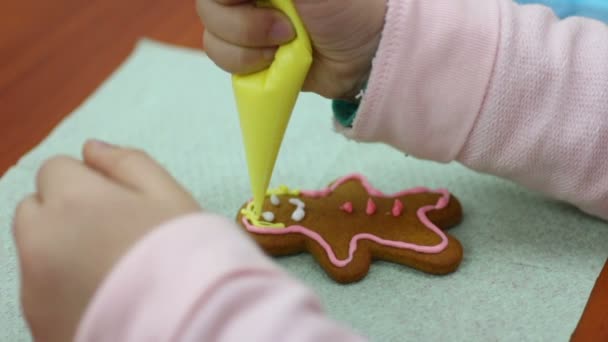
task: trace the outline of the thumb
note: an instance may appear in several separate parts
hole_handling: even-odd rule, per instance
[[[181,189],[179,185],[168,172],[147,154],[143,151],[119,147],[104,142],[92,140],[85,143],[83,150],[83,158],[85,163],[91,168],[103,174],[107,177],[113,180],[137,191],[160,194],[165,194],[169,191],[175,191],[176,188]]]

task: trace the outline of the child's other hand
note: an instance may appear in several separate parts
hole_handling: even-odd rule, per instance
[[[72,339],[82,314],[100,283],[118,260],[136,241],[160,224],[175,217],[200,210],[199,205],[165,170],[144,153],[89,141],[84,148],[84,162],[66,157],[58,157],[47,162],[40,170],[37,177],[37,192],[21,202],[15,214],[14,231],[21,267],[21,297],[24,314],[36,341],[68,341]]]
[[[386,0],[293,0],[311,37],[315,51],[314,62],[304,86],[305,90],[312,91],[329,98],[351,98],[357,93],[369,74],[372,59],[378,47],[383,26],[386,9]],[[212,60],[222,68],[231,73],[244,74],[260,70],[268,66],[272,61],[276,47],[294,38],[294,32],[287,18],[279,12],[271,9],[255,7],[252,0],[197,0],[197,9],[206,29],[204,36],[205,51]]]

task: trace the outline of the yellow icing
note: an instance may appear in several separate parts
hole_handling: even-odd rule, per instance
[[[241,210],[241,214],[253,225],[258,227],[275,228],[285,228],[285,225],[282,223],[274,223],[263,221],[260,217],[256,212],[254,208],[254,201],[252,201],[247,204],[247,206]],[[301,192],[297,189],[291,189],[285,185],[281,185],[278,187],[273,189],[269,189],[266,194],[266,196],[277,195],[282,195],[299,196]]]
[[[284,195],[299,196],[301,192],[297,189],[291,189],[287,186],[285,185],[281,185],[278,187],[273,189],[269,189],[267,192],[267,196],[272,195]]]
[[[298,15],[292,0],[268,0],[257,3],[264,6],[272,6],[284,13],[291,21],[296,32],[296,38],[278,48],[273,62],[269,68],[255,73],[243,75],[233,75],[233,88],[239,116],[254,203],[253,212],[259,217],[261,208],[271,177],[278,153],[293,109],[312,62],[312,47],[309,37],[301,20]]]

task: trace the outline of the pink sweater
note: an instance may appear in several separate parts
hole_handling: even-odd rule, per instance
[[[502,176],[576,205],[590,213],[608,219],[608,117],[608,27],[599,22],[578,18],[558,21],[549,9],[538,6],[519,7],[509,0],[390,0],[386,25],[367,91],[353,127],[343,133],[358,140],[386,142],[415,156],[445,162],[457,160],[473,169]],[[177,219],[161,226],[138,243],[119,263],[98,290],[82,320],[77,336],[78,341],[352,341],[362,339],[325,316],[315,295],[305,287],[289,277],[260,252],[232,221],[207,213]]]

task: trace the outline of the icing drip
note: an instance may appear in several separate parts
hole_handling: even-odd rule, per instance
[[[399,199],[395,199],[392,210],[392,215],[395,217],[401,216],[401,215],[403,212],[404,206],[403,204]]]
[[[297,222],[301,221],[305,216],[305,212],[303,207],[297,207],[295,211],[292,214],[291,219]]]
[[[277,206],[280,204],[280,200],[276,194],[272,194],[270,197],[270,201],[272,205]]]
[[[353,206],[352,202],[346,202],[340,206],[340,210],[344,211],[350,214],[351,213],[353,212]]]
[[[366,209],[366,214],[369,215],[373,215],[376,211],[376,205],[370,197],[367,202]]]
[[[431,192],[441,194],[441,196],[435,204],[421,207],[417,209],[416,214],[421,223],[440,237],[441,242],[433,246],[424,246],[406,242],[383,239],[372,234],[367,233],[363,233],[353,236],[349,244],[349,250],[347,259],[338,259],[332,248],[323,237],[316,232],[300,225],[293,225],[279,229],[268,229],[269,226],[258,225],[255,221],[250,218],[256,216],[251,214],[248,217],[246,208],[242,211],[243,215],[242,222],[248,231],[259,234],[281,235],[294,233],[298,233],[308,237],[316,241],[325,251],[331,263],[338,267],[343,267],[349,264],[352,260],[357,249],[358,241],[363,240],[369,240],[384,246],[415,251],[421,253],[432,254],[439,253],[447,247],[448,243],[447,237],[441,229],[431,222],[427,215],[429,211],[442,209],[448,206],[450,194],[446,189],[431,190],[427,188],[420,187],[402,191],[392,195],[387,195],[375,188],[360,174],[352,174],[340,178],[329,187],[321,190],[299,191],[302,196],[316,198],[325,197],[332,193],[337,187],[350,180],[358,180],[371,196],[396,198],[407,195]],[[248,208],[252,208],[252,202],[249,203]]]
[[[264,212],[263,214],[262,212],[262,217],[264,220],[265,221],[269,222],[273,222],[275,218],[275,216],[273,212]]]
[[[299,208],[305,208],[305,203],[301,200],[297,198],[290,198],[288,202],[298,207]]]
[[[258,218],[253,209],[253,201],[250,201],[244,209],[240,210],[244,220],[248,220],[253,225],[258,227],[271,228],[283,228],[286,226],[281,223],[271,223],[264,220],[264,218],[260,219]]]
[[[283,228],[286,226],[281,223],[275,223],[265,222],[264,220],[260,220],[256,214],[253,208],[253,201],[250,201],[241,211],[243,218],[247,220],[253,225],[258,227],[273,228]],[[267,190],[267,195],[271,195],[271,202],[272,200],[272,195],[287,195],[298,196],[300,195],[300,191],[296,189],[289,189],[286,185],[282,185],[274,189]]]

